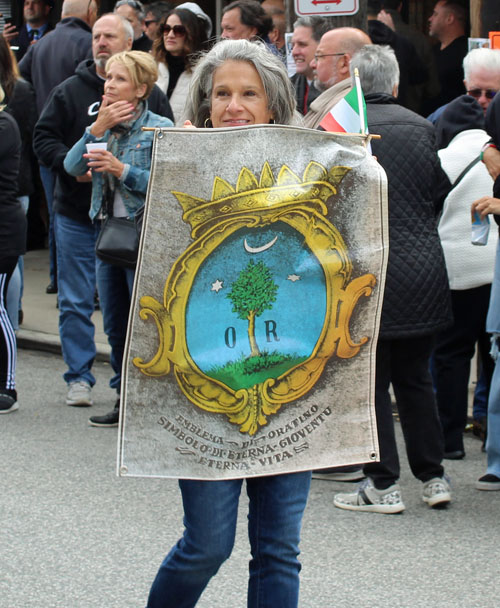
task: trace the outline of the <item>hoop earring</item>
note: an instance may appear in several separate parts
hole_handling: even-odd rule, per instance
[[[207,117],[204,122],[204,128],[213,128],[213,125],[211,120],[210,117]]]

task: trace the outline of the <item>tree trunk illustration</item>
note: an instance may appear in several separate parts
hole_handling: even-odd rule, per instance
[[[248,333],[249,341],[251,352],[251,357],[258,356],[261,354],[256,341],[255,334],[255,310],[250,310],[247,318],[248,320]]]

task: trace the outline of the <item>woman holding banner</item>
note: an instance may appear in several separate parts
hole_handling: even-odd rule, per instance
[[[242,40],[224,40],[215,45],[196,66],[191,83],[187,127],[209,127],[220,128],[274,123],[288,125],[296,123],[294,93],[283,64],[262,45]],[[243,479],[216,481],[200,481],[181,479],[179,483],[184,507],[184,534],[163,561],[150,590],[147,608],[189,608],[195,605],[211,578],[231,553],[234,544],[238,506]],[[250,561],[247,606],[253,608],[295,608],[298,602],[300,564],[298,560],[301,523],[310,485],[311,472],[296,473],[246,479],[249,500],[248,531],[252,557]]]

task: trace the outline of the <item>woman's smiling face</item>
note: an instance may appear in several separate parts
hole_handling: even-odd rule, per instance
[[[268,100],[260,77],[253,64],[245,61],[228,60],[214,71],[213,77],[211,99],[211,112],[210,117],[214,127],[228,127],[261,124],[268,124],[274,116],[268,107]]]

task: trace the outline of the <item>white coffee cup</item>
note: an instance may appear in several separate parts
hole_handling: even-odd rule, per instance
[[[90,143],[86,144],[87,153],[90,153],[97,150],[106,150],[107,148],[107,143],[105,142],[97,142],[93,143]]]

